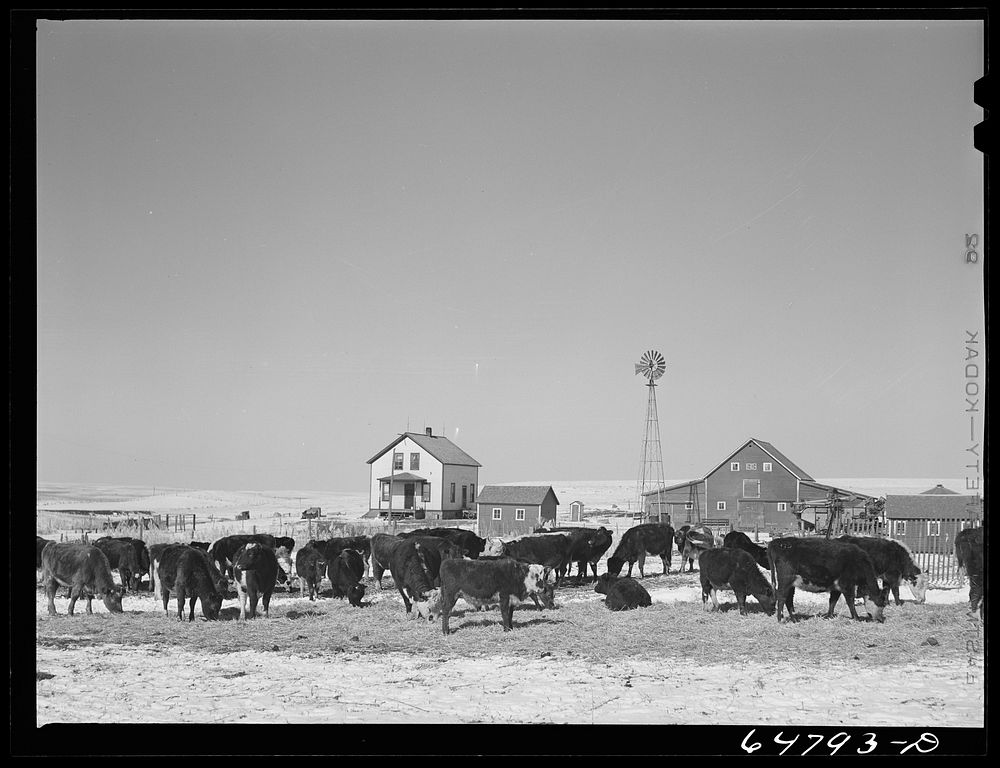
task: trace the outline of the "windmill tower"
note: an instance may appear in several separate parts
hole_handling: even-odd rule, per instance
[[[666,368],[664,357],[658,351],[650,350],[644,353],[635,367],[635,375],[641,374],[647,379],[648,399],[645,428],[636,494],[638,514],[643,514],[643,493],[664,487],[664,477],[655,392],[656,380],[662,376]]]

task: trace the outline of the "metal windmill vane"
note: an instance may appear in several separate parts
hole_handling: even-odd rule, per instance
[[[665,359],[661,353],[655,350],[647,350],[635,365],[635,375],[641,375],[647,379],[648,397],[645,429],[640,462],[636,496],[637,501],[636,510],[645,517],[644,500],[645,493],[664,487],[664,477],[656,401],[655,394],[656,381],[664,374],[666,367]],[[653,512],[658,513],[659,509],[654,507]]]

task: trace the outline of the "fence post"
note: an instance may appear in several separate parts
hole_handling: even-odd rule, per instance
[[[196,529],[196,514],[192,513],[192,531],[193,533]]]

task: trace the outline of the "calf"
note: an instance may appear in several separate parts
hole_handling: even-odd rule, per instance
[[[672,559],[673,529],[669,524],[659,523],[651,523],[634,526],[626,531],[614,553],[608,560],[608,573],[618,577],[625,562],[628,562],[628,576],[631,577],[633,564],[638,562],[640,578],[644,578],[644,562],[647,554],[660,556],[663,567],[663,573],[667,575]]]
[[[984,560],[983,543],[985,529],[981,527],[962,530],[955,537],[955,555],[959,568],[965,572],[970,584],[970,595],[969,612],[971,616],[979,608],[980,619],[984,619],[985,595]]]
[[[347,597],[351,606],[360,607],[366,588],[360,583],[365,571],[365,566],[362,555],[354,549],[345,549],[329,564],[328,573],[334,597],[339,598]]]
[[[234,572],[235,556],[237,552],[249,543],[256,543],[264,545],[273,551],[275,547],[275,539],[271,534],[241,534],[222,537],[212,542],[208,550],[209,554],[220,570],[231,578],[235,578]]]
[[[734,530],[729,532],[724,538],[723,543],[723,548],[735,548],[740,549],[749,553],[757,564],[765,570],[770,571],[770,564],[767,558],[767,551],[765,547],[755,543],[743,532]]]
[[[372,536],[370,541],[371,553],[371,573],[378,589],[381,590],[381,580],[385,571],[389,569],[392,551],[402,543],[404,539],[394,535],[380,533]]]
[[[915,563],[909,550],[902,543],[889,539],[874,537],[860,537],[846,535],[840,536],[838,540],[858,546],[866,552],[872,560],[877,576],[883,580],[883,589],[887,586],[891,590],[896,606],[903,605],[899,595],[899,587],[903,580],[907,581],[910,589],[917,603],[925,603],[928,578]]]
[[[137,551],[130,538],[120,538],[102,537],[92,543],[107,556],[110,567],[118,570],[123,588],[138,591],[142,573],[149,568],[148,555],[144,568]]]
[[[560,574],[564,574],[570,558],[571,542],[570,537],[564,534],[545,534],[543,535],[527,536],[500,544],[501,555],[519,560],[544,566],[554,570],[556,574],[556,585],[558,588],[561,578]]]
[[[233,557],[233,570],[241,603],[240,610],[240,621],[246,621],[248,598],[250,603],[249,617],[255,619],[258,600],[262,597],[265,618],[269,618],[269,602],[276,583],[278,568],[278,561],[272,548],[257,542],[249,542],[239,549]]]
[[[438,612],[441,616],[443,634],[448,635],[450,614],[459,596],[475,607],[499,602],[503,631],[512,630],[512,615],[514,607],[529,598],[551,596],[551,591],[546,588],[549,569],[544,566],[517,561],[511,558],[504,557],[495,559],[448,559],[441,563],[440,572],[441,585],[439,593],[430,597],[427,615],[431,621]]]
[[[439,573],[442,560],[448,559],[454,556],[455,552],[446,540],[433,537],[412,537],[404,540],[392,550],[389,559],[389,568],[397,588],[403,599],[407,618],[411,618],[411,598],[420,616],[428,617],[432,600],[436,600],[435,582],[439,582]]]
[[[535,533],[543,533],[548,534],[559,533],[568,535],[570,539],[567,568],[571,568],[573,562],[577,564],[577,575],[578,581],[582,581],[587,575],[588,563],[593,570],[594,579],[597,579],[597,564],[601,558],[610,547],[612,542],[612,535],[609,529],[602,527],[596,529],[584,527],[557,527],[552,529],[536,528]]]
[[[194,621],[195,604],[200,599],[203,616],[209,620],[217,620],[229,584],[206,551],[183,544],[174,544],[166,547],[157,553],[158,583],[165,613],[169,613],[168,604],[171,591],[175,593],[177,601],[177,619],[183,621],[185,599],[189,602],[188,621]]]
[[[747,615],[746,598],[748,594],[753,595],[769,616],[775,611],[775,591],[762,574],[753,556],[741,548],[724,547],[703,552],[699,559],[699,568],[703,599],[703,604],[707,605],[708,597],[712,598],[713,610],[717,610],[719,606],[716,593],[719,589],[731,589],[735,594],[741,615]]]
[[[828,619],[833,617],[836,603],[843,592],[852,618],[860,620],[854,605],[856,596],[864,596],[869,613],[874,615],[876,621],[882,622],[887,593],[879,585],[871,558],[857,545],[821,537],[799,538],[790,537],[772,540],[766,549],[771,565],[771,580],[777,591],[777,621],[781,621],[783,605],[787,606],[790,620],[795,621],[793,602],[795,587],[814,592],[830,592]]]
[[[417,535],[444,538],[462,550],[463,555],[472,559],[477,559],[483,552],[486,546],[486,540],[479,537],[473,532],[465,529],[445,527],[441,528],[432,528],[418,529],[398,534],[400,538],[407,538]]]
[[[92,600],[95,595],[101,598],[109,612],[122,614],[122,594],[124,587],[120,590],[115,586],[107,556],[96,546],[85,543],[61,543],[51,542],[44,547],[42,553],[42,577],[48,599],[48,614],[57,615],[54,599],[59,584],[70,588],[69,615],[73,615],[76,602],[82,595],[87,599],[86,613],[92,614]]]
[[[652,603],[651,597],[646,589],[635,579],[628,577],[620,577],[606,573],[596,578],[595,592],[606,595],[605,604],[609,609],[615,611],[630,610],[642,607],[649,607]]]
[[[304,592],[307,586],[309,588],[309,600],[314,601],[314,595],[318,597],[320,592],[321,583],[327,572],[327,563],[322,553],[314,547],[308,545],[299,549],[296,554],[296,572],[299,578],[300,597],[304,597]]]

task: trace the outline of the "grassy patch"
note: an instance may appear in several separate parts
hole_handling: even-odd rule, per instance
[[[837,617],[831,620],[805,614],[797,624],[778,624],[775,618],[758,611],[742,618],[731,601],[720,612],[706,613],[700,603],[657,603],[649,608],[619,613],[608,611],[601,600],[572,600],[591,594],[592,586],[559,589],[556,609],[541,611],[525,605],[514,610],[514,631],[503,633],[498,610],[475,612],[459,602],[450,622],[453,634],[443,637],[440,623],[406,618],[398,593],[390,589],[380,600],[364,608],[353,608],[346,601],[328,598],[311,603],[277,592],[272,600],[270,618],[241,622],[232,620],[239,608],[225,608],[226,621],[204,622],[198,609],[194,623],[176,621],[176,602],[171,600],[169,617],[160,610],[128,611],[131,600],[154,600],[153,596],[125,598],[126,614],[38,616],[36,623],[37,645],[57,648],[112,644],[148,648],[179,647],[211,654],[250,650],[318,657],[345,652],[377,653],[400,652],[431,658],[479,657],[495,655],[538,657],[545,653],[609,660],[631,657],[686,659],[706,664],[794,661],[802,663],[821,663],[836,660],[867,666],[932,663],[943,658],[965,658],[965,605],[917,605],[889,606],[885,624],[851,621],[842,603]]]

